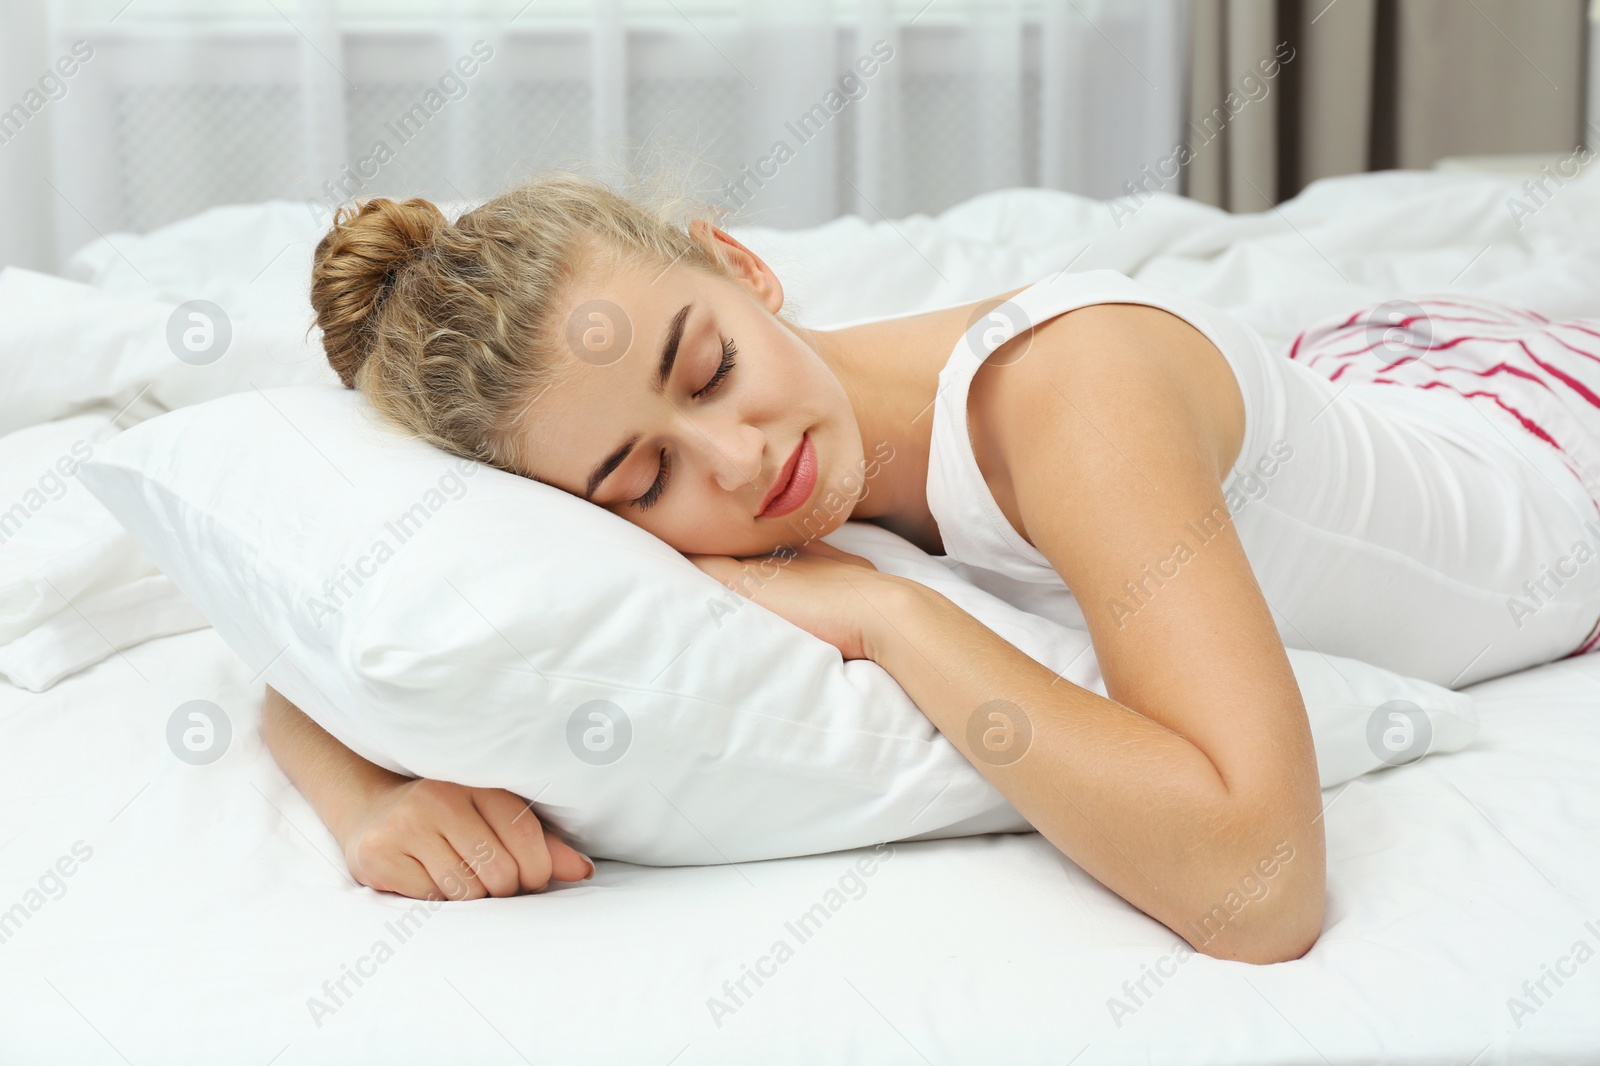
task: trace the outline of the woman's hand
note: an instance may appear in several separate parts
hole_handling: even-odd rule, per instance
[[[734,591],[758,603],[837,648],[845,660],[867,658],[865,633],[881,619],[874,605],[874,592],[886,581],[899,580],[878,571],[869,560],[840,550],[820,541],[810,541],[792,553],[782,551],[743,559],[717,555],[688,555],[687,559]]]
[[[594,864],[542,825],[528,804],[516,794],[500,789],[477,788],[431,779],[410,779],[377,793],[341,840],[349,870],[362,885],[414,898],[462,900],[542,891],[550,881],[579,881],[593,876]]]

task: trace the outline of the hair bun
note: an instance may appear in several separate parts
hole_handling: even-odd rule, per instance
[[[346,205],[336,210],[330,230],[321,238],[314,252],[310,297],[329,362],[346,386],[354,388],[356,374],[366,357],[372,338],[365,328],[394,283],[402,267],[419,251],[428,247],[449,223],[437,206],[423,198],[411,198],[399,203],[380,196],[354,206]]]

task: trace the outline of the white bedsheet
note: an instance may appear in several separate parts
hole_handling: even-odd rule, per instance
[[[93,854],[0,944],[0,1062],[273,1063],[443,1062],[890,1063],[1592,1063],[1600,1056],[1600,958],[1590,959],[1518,1024],[1507,1004],[1581,941],[1600,948],[1600,658],[1556,664],[1479,686],[1482,735],[1475,748],[1372,774],[1325,794],[1329,868],[1326,931],[1305,959],[1264,968],[1173,955],[1178,938],[1098,885],[1035,833],[904,844],[854,882],[854,863],[874,850],[721,867],[647,868],[602,861],[593,882],[520,898],[430,905],[356,887],[312,809],[284,779],[256,736],[258,684],[210,629],[142,644],[40,695],[0,687],[0,906],[9,907],[80,840]],[[213,699],[230,717],[234,739],[220,761],[196,768],[174,758],[163,737],[174,708],[191,698]],[[803,940],[790,926],[845,879],[835,910]],[[1136,1003],[1121,986],[1159,965],[1173,975]],[[735,1002],[721,988],[759,964],[770,976]],[[336,1000],[322,987],[358,965],[369,973]],[[334,1009],[314,1018],[313,996]],[[775,941],[794,952],[778,963]]]
[[[868,878],[848,880],[866,851],[724,867],[644,868],[603,861],[594,882],[533,896],[437,907],[355,886],[331,838],[259,743],[255,672],[206,629],[130,648],[38,695],[0,684],[0,1063],[354,1063],[358,1062],[879,1063],[1592,1063],[1600,1060],[1600,657],[1553,664],[1477,687],[1483,732],[1471,749],[1372,774],[1325,794],[1329,868],[1326,930],[1305,959],[1266,968],[1175,956],[1178,937],[1105,890],[1034,833],[896,845]],[[1280,341],[1317,316],[1420,289],[1487,292],[1559,315],[1600,313],[1600,182],[1593,168],[1518,227],[1505,204],[1518,182],[1467,175],[1379,174],[1319,183],[1280,211],[1238,217],[1160,196],[1119,230],[1103,204],[1036,190],[983,196],[940,217],[869,227],[850,219],[803,234],[739,233],[774,260],[805,323],[823,325],[988,295],[1065,266],[1107,266],[1216,301]],[[115,234],[84,251],[73,270],[111,292],[214,299],[252,312],[292,306],[310,235],[283,204],[225,209],[143,238]],[[220,762],[194,767],[175,758],[165,739],[172,712],[189,699],[211,699],[228,714],[234,737]],[[188,399],[250,379],[248,366],[184,379]],[[840,905],[804,942],[786,923],[830,901]],[[771,975],[736,1000],[723,987],[758,965]],[[1154,967],[1165,982],[1129,992]]]

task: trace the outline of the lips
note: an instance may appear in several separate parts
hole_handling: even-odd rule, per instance
[[[800,442],[776,477],[758,517],[779,517],[796,509],[810,497],[817,479],[817,456],[808,434],[804,434]]]

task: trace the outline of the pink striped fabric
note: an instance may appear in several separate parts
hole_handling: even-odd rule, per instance
[[[1287,356],[1335,382],[1364,382],[1390,386],[1452,390],[1513,431],[1528,433],[1554,450],[1585,486],[1600,515],[1600,318],[1553,321],[1533,311],[1511,307],[1480,296],[1420,295],[1385,303],[1313,325],[1294,339]],[[1585,654],[1600,648],[1599,624],[1573,654]]]

